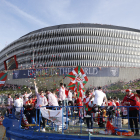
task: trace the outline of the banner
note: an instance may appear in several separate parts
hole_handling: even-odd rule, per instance
[[[57,125],[62,125],[62,110],[53,110],[47,109],[43,107],[41,108],[40,109],[41,113],[43,117],[47,119],[53,121],[51,122],[55,122],[53,123]],[[63,123],[67,122],[66,121],[66,117],[63,117]]]
[[[13,73],[13,79],[30,78],[34,78],[36,76],[52,76],[54,75],[65,76],[77,67],[58,67],[56,68],[49,68],[35,69],[19,70],[14,70]],[[89,77],[119,77],[119,68],[115,67],[82,67],[86,76]]]
[[[4,85],[7,78],[7,73],[2,73],[4,72],[0,73],[0,87]]]

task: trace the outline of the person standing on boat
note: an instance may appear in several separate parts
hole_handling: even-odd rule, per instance
[[[30,92],[28,95],[26,90],[24,93],[24,95],[22,95],[22,98],[25,97],[25,102],[27,102],[30,95],[31,97],[32,93],[32,92],[30,88],[28,86],[28,88]]]
[[[135,133],[136,131],[135,135],[138,136],[139,134],[138,123],[137,119],[138,111],[137,112],[138,108],[136,107],[129,107],[129,117],[130,117],[132,118],[129,118],[130,126],[132,132],[134,132],[133,123],[135,124]],[[124,106],[137,106],[137,100],[135,94],[133,94],[131,89],[127,89],[126,91],[126,95],[123,100],[122,103]]]
[[[25,125],[29,125],[28,121],[27,121],[26,117],[23,113],[23,101],[20,97],[19,99],[19,95],[16,94],[15,97],[14,105],[16,109],[15,114],[16,118],[19,119],[20,119],[21,114],[20,116],[21,112],[22,114],[22,123]],[[26,126],[25,129],[29,129],[29,126]]]
[[[48,103],[49,109],[51,109],[53,108],[49,106],[52,106],[52,92],[48,90],[45,91],[46,95],[46,96],[48,100],[47,99]]]
[[[92,104],[89,105],[95,109],[96,112],[98,108],[97,107],[101,106],[104,100],[105,100],[105,104],[108,105],[108,100],[107,102],[106,94],[103,92],[101,87],[99,85],[98,90],[95,90],[91,97],[89,101],[91,101],[94,96],[94,100]]]
[[[112,106],[111,98],[108,98],[108,106]]]
[[[22,110],[23,106],[23,100],[20,99],[18,94],[16,94],[15,97],[14,105],[15,109],[15,117],[16,115],[17,119],[20,119],[20,114]]]
[[[82,97],[78,97],[78,95],[76,93],[77,98],[76,103],[78,107],[78,111],[79,119],[79,123],[85,124],[83,122],[83,107],[80,106],[83,106],[82,99]]]
[[[95,90],[90,99],[91,101],[94,96],[94,101],[92,102],[93,101],[89,102],[89,106],[91,107],[93,112],[96,113],[96,112],[100,112],[99,107],[100,109],[100,105],[101,107],[104,101],[104,105],[108,106],[106,105],[108,105],[107,97],[106,99],[106,95],[102,90],[102,86],[101,88],[99,85],[98,90]],[[98,117],[97,120],[98,118],[98,123],[101,128],[103,124],[103,118],[101,118],[99,117],[103,117],[104,116],[100,116],[98,113],[99,119]]]
[[[38,90],[38,89],[36,85],[37,85],[36,81],[34,81],[35,87],[35,93],[37,97],[37,105],[36,103],[37,109],[37,113],[38,121],[39,123],[39,119],[40,107],[44,106],[43,107],[47,105],[48,103],[47,99],[44,95],[44,92],[42,91],[41,90],[39,95]],[[43,127],[44,128],[40,130],[43,132],[45,132],[45,119],[43,116],[42,119],[43,123],[41,123]],[[41,114],[41,116],[42,116],[42,115]]]
[[[73,106],[72,93],[72,92],[69,88],[68,90],[68,106]],[[69,112],[69,115],[71,115],[74,109],[73,107],[69,108],[71,107],[68,108]]]
[[[93,112],[89,111],[87,107],[86,109],[86,102],[87,104],[90,98],[91,94],[89,90],[86,91],[86,96],[83,101],[84,105],[84,109],[86,113],[85,116],[87,125],[87,129],[89,132],[92,128],[93,130]]]
[[[11,94],[8,94],[8,99],[7,106],[8,104],[7,111],[8,109],[8,114],[12,114],[13,101],[13,97],[12,99]]]
[[[33,100],[32,102],[32,97],[29,97],[29,99],[26,103],[26,116],[29,123],[30,125],[32,122],[33,112],[32,111],[34,107]]]
[[[58,101],[55,95],[55,91],[54,89],[52,94],[50,91],[46,90],[46,93],[48,97],[48,102],[49,106],[59,106],[58,103]],[[53,109],[52,110],[56,109],[56,107],[49,107],[49,109]]]
[[[62,106],[66,105],[64,104],[66,96],[65,95],[65,89],[63,83],[60,83],[59,96],[59,103],[58,101],[59,105],[64,105]]]
[[[115,95],[114,99],[114,103],[115,101],[116,106],[120,106],[119,103],[118,99]]]

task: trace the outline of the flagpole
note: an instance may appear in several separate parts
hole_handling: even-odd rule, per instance
[[[63,79],[65,79],[67,77],[65,76],[58,82],[62,81],[63,84]]]

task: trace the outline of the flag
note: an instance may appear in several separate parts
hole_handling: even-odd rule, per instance
[[[4,85],[7,78],[7,73],[2,73],[4,72],[0,73],[0,87]]]
[[[78,95],[78,97],[83,97],[85,94],[85,88],[81,88],[78,92],[76,87],[75,91]]]
[[[88,79],[83,70],[79,65],[78,67],[77,67],[71,72],[67,75],[66,76],[70,78],[72,80],[69,84],[68,87],[73,90],[78,94],[78,98],[80,95],[81,97],[83,92],[84,86],[87,82],[88,80]]]
[[[83,86],[84,85],[87,83],[88,79],[83,70],[79,65],[78,67],[77,67],[71,72],[66,76],[68,77],[72,80],[76,80],[80,82],[82,81],[83,82]]]

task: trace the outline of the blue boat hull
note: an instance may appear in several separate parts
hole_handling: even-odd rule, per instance
[[[20,121],[15,119],[11,119],[7,117],[6,116],[3,122],[3,125],[6,129],[6,137],[10,140],[136,140],[135,137],[121,137],[111,136],[113,135],[108,136],[102,135],[104,136],[99,135],[89,136],[71,135],[62,134],[48,133],[37,132],[35,131],[34,130],[35,127],[31,127],[30,130],[28,130],[20,129]]]

